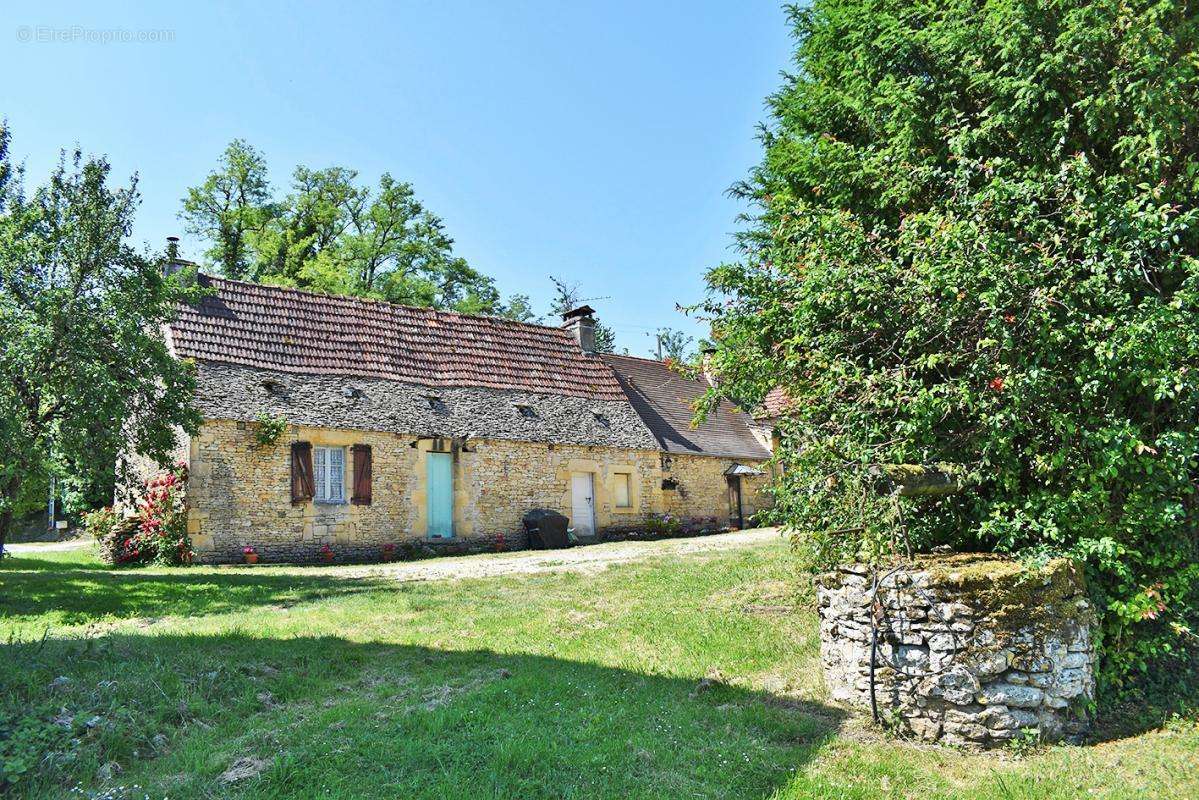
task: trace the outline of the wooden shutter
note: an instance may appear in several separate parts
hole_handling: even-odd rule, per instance
[[[293,504],[301,503],[312,499],[314,495],[314,477],[312,459],[312,445],[308,442],[293,442],[291,446],[291,499]]]
[[[370,445],[356,444],[351,448],[353,459],[353,483],[352,504],[370,505],[372,500],[372,453]]]

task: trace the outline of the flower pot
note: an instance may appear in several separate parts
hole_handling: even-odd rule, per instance
[[[334,558],[334,554],[330,552],[322,553],[323,560],[328,563],[333,562]]]
[[[246,564],[254,564],[258,563],[259,559],[259,555],[256,553],[247,553],[243,556]]]

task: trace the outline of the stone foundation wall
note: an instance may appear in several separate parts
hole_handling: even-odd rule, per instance
[[[674,460],[687,490],[681,503],[661,488],[664,468],[659,451],[472,438],[455,456],[453,471],[453,539],[427,539],[426,461],[433,442],[410,434],[290,426],[275,445],[258,445],[254,421],[208,420],[189,444],[188,525],[198,560],[209,562],[241,561],[243,546],[254,546],[265,563],[317,561],[327,544],[341,561],[378,560],[385,545],[395,545],[400,556],[414,548],[452,551],[519,549],[528,546],[521,519],[532,508],[551,508],[571,517],[571,474],[579,471],[593,475],[596,529],[629,530],[651,515],[671,511],[687,517],[716,517],[724,524],[728,517],[727,483],[722,473],[733,460],[690,456]],[[317,446],[371,445],[373,460],[371,505],[302,503],[293,505],[290,499],[290,443],[305,440]],[[615,485],[619,474],[630,475],[631,501],[627,507],[616,506]],[[744,489],[746,513],[760,505],[756,491]],[[351,496],[352,460],[346,455],[346,497]]]
[[[1067,560],[1056,560],[1040,569],[1027,569],[1012,561],[993,556],[959,555],[925,558],[907,566],[875,569],[854,564],[820,577],[817,582],[822,664],[832,700],[869,712],[872,686],[879,715],[920,739],[951,744],[988,747],[1007,742],[1023,730],[1032,730],[1046,740],[1079,737],[1087,731],[1094,692],[1093,612],[1085,592],[1080,569]],[[872,637],[875,643],[871,679]]]

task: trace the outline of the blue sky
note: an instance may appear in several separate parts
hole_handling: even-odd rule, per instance
[[[134,238],[159,246],[166,235],[183,233],[177,214],[185,188],[201,181],[231,138],[244,137],[267,155],[275,185],[284,186],[293,165],[353,167],[372,183],[383,171],[413,183],[419,197],[444,220],[460,254],[495,279],[502,293],[529,293],[540,311],[550,296],[549,274],[580,283],[603,319],[617,329],[618,345],[640,355],[651,351],[650,331],[663,324],[701,336],[703,328],[674,309],[702,297],[704,269],[734,257],[730,238],[740,206],[725,193],[760,157],[754,127],[765,118],[764,98],[777,87],[791,49],[784,14],[774,0],[711,2],[410,2],[392,3],[256,4],[50,3],[8,4],[0,32],[0,74],[6,76],[0,113],[13,129],[13,155],[26,162],[30,186],[43,181],[61,149],[77,142],[88,152],[107,154],[122,179],[137,170],[143,199]],[[126,38],[160,30],[159,41],[94,41],[111,30]],[[196,257],[203,245],[184,236],[183,253]]]

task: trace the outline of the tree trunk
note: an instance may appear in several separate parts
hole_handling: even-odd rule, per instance
[[[11,527],[14,515],[13,506],[17,498],[21,483],[21,479],[13,476],[0,490],[0,496],[4,501],[4,510],[0,512],[0,553],[2,553]]]
[[[11,510],[6,510],[0,513],[0,553],[3,553],[9,530],[12,522],[13,514]]]

